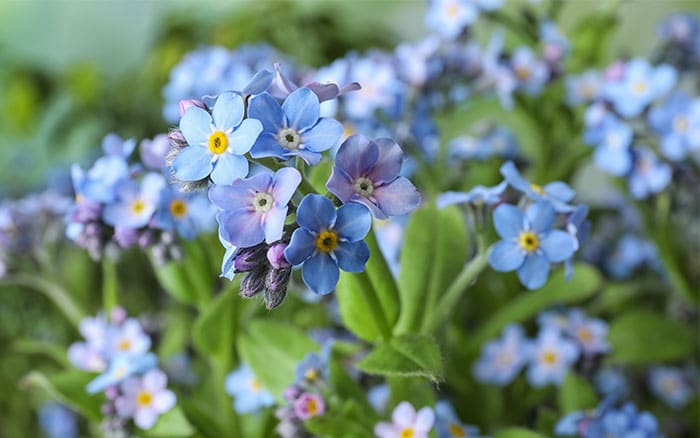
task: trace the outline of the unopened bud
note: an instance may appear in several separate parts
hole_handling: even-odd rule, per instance
[[[290,266],[284,255],[284,251],[287,246],[287,243],[276,243],[269,247],[267,251],[267,258],[270,264],[273,268],[278,269],[285,268]]]
[[[193,107],[197,107],[203,109],[207,111],[208,109],[206,105],[203,101],[196,99],[183,99],[179,101],[179,105],[180,117],[183,117],[187,110]]]
[[[267,251],[267,246],[263,243],[262,243],[255,246],[247,248],[239,248],[239,251],[234,261],[234,269],[236,273],[243,272],[248,272],[261,266],[266,266],[267,262],[265,259],[265,254]]]
[[[240,295],[245,298],[250,298],[257,294],[263,290],[265,286],[265,278],[267,273],[267,269],[257,269],[249,272],[241,282]]]

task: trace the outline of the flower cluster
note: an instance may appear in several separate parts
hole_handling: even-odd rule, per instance
[[[559,436],[575,436],[583,438],[591,438],[613,436],[636,436],[646,438],[659,438],[663,436],[659,430],[656,418],[647,411],[638,411],[635,405],[629,402],[618,408],[609,402],[604,401],[592,411],[578,411],[568,414],[558,422],[555,428],[555,433]]]
[[[151,339],[138,320],[128,317],[122,308],[113,308],[108,319],[102,314],[84,319],[80,324],[80,331],[86,341],[72,344],[68,351],[68,358],[73,365],[81,370],[102,373],[87,384],[87,392],[91,394],[102,392],[106,395],[107,401],[102,408],[103,413],[108,416],[104,426],[111,429],[123,429],[131,418],[140,429],[151,429],[160,415],[170,410],[175,404],[176,399],[174,393],[167,389],[167,376],[156,367],[158,359],[151,351]]]
[[[100,258],[108,245],[114,248],[127,248],[137,245],[142,248],[151,248],[156,259],[162,262],[179,257],[180,252],[174,244],[176,235],[184,239],[194,239],[199,233],[212,229],[214,212],[206,198],[200,195],[180,192],[172,185],[168,185],[164,170],[167,137],[161,136],[142,142],[141,147],[142,162],[130,163],[129,159],[136,146],[135,140],[124,140],[111,133],[103,139],[102,148],[105,155],[101,157],[86,171],[76,164],[71,171],[76,200],[66,215],[66,236],[87,250],[95,258]]]
[[[556,312],[546,312],[540,315],[538,319],[540,330],[535,340],[528,340],[521,326],[513,324],[506,327],[500,339],[491,341],[483,346],[480,358],[474,365],[473,371],[479,381],[502,386],[512,382],[523,367],[528,366],[527,378],[531,385],[539,387],[549,384],[561,384],[566,374],[581,356],[588,359],[609,352],[610,347],[606,339],[608,326],[601,320],[587,317],[581,309],[572,309],[566,313]]]

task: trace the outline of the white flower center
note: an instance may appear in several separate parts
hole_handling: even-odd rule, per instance
[[[373,182],[369,178],[363,177],[359,177],[354,181],[353,186],[355,193],[356,193],[364,197],[368,197],[372,195],[374,188]]]
[[[273,207],[274,201],[272,195],[266,192],[257,192],[253,200],[253,206],[256,212],[261,213],[265,213],[269,211]]]
[[[285,128],[280,130],[277,137],[279,144],[284,148],[290,150],[298,150],[300,142],[300,138],[299,133],[295,130],[291,128]]]

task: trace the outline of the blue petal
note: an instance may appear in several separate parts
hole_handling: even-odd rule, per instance
[[[287,97],[282,105],[282,109],[287,119],[288,126],[298,131],[302,131],[310,128],[318,121],[320,114],[320,104],[317,96],[307,88],[303,87],[294,91]]]
[[[364,205],[353,203],[342,205],[337,211],[337,217],[334,228],[340,238],[353,242],[361,240],[366,236],[370,229],[372,224],[372,219],[369,210]]]
[[[347,272],[360,272],[364,271],[366,263],[371,255],[368,247],[364,240],[360,240],[355,242],[340,242],[334,251],[338,265],[341,269]]]
[[[576,193],[567,183],[556,181],[558,182],[553,182],[546,185],[543,188],[546,194],[563,202],[567,202],[574,198]]]
[[[531,186],[529,182],[524,178],[522,176],[515,165],[512,161],[508,161],[501,166],[500,172],[511,186],[516,189],[525,192],[529,191]]]
[[[287,209],[286,205],[282,207],[273,207],[265,216],[264,225],[265,241],[269,244],[277,241],[282,238],[284,225],[287,215]]]
[[[523,220],[524,216],[522,211],[515,206],[508,204],[502,204],[493,211],[493,222],[496,230],[499,236],[504,239],[511,239],[517,237],[520,233],[523,227]]]
[[[247,176],[249,168],[248,162],[245,157],[228,153],[220,155],[211,174],[211,178],[214,183],[218,185],[225,185],[230,184],[237,179],[244,178]]]
[[[521,266],[525,258],[525,253],[515,242],[511,241],[502,240],[495,243],[491,248],[489,255],[489,262],[493,269],[497,271],[505,272],[514,270]]]
[[[518,271],[518,276],[522,284],[524,285],[529,289],[536,289],[542,287],[547,281],[549,270],[549,263],[547,259],[544,255],[533,254],[528,255],[525,260],[525,261]]]
[[[336,287],[339,277],[339,269],[334,260],[326,253],[318,253],[305,262],[302,268],[302,277],[307,286],[313,291],[318,294],[324,295],[329,293]]]
[[[450,205],[465,203],[469,202],[472,198],[471,194],[466,192],[461,192],[449,191],[438,195],[436,202],[439,209],[445,208]]]
[[[300,183],[302,178],[301,174],[294,167],[286,167],[279,170],[275,173],[273,183],[271,184],[270,191],[274,199],[275,204],[281,206],[286,206],[291,199]]]
[[[334,170],[337,168],[354,181],[355,178],[367,175],[379,158],[379,149],[377,145],[366,137],[362,135],[357,134],[349,137],[342,143],[337,152]]]
[[[665,94],[671,90],[677,81],[677,73],[675,69],[669,65],[664,64],[657,67],[653,73],[653,78],[651,81],[655,90],[655,97],[659,97]]]
[[[181,120],[179,126],[184,137],[191,146],[200,146],[207,143],[211,130],[210,126],[212,121],[211,115],[206,111],[198,107],[193,106],[186,111]]]
[[[248,152],[256,141],[262,130],[262,124],[257,119],[245,119],[235,131],[228,135],[229,147],[231,152],[238,155],[242,155]]]
[[[309,194],[302,199],[297,210],[297,221],[300,226],[316,233],[333,227],[336,221],[337,215],[336,210],[332,202],[327,198],[323,196],[314,194]]]
[[[223,211],[217,214],[216,218],[220,226],[220,231],[223,238],[234,245],[240,247],[245,248],[253,246],[263,241],[265,237],[263,227],[261,221],[261,215],[247,210],[234,210],[232,211]]]
[[[322,152],[336,146],[344,131],[343,125],[335,119],[327,118],[323,118],[318,121],[318,123],[309,130],[301,134],[301,143],[305,145],[308,150],[315,152]]]
[[[257,139],[250,152],[253,158],[276,157],[274,158],[284,159],[284,153],[288,151],[284,149],[280,146],[275,135],[271,132],[263,131]]]
[[[383,219],[387,216],[397,216],[406,214],[417,208],[421,200],[421,196],[411,181],[403,176],[400,176],[388,184],[382,185],[374,188],[373,197],[377,200],[378,207],[382,214],[374,214],[378,218]]]
[[[307,259],[312,256],[316,248],[315,243],[317,237],[307,230],[302,228],[298,228],[293,233],[289,245],[285,248],[284,253],[285,257],[290,264],[294,265],[298,265],[302,263]]]
[[[220,95],[217,100],[212,111],[212,116],[215,126],[221,130],[226,130],[238,126],[243,119],[244,111],[244,105],[242,97],[240,95],[230,92],[225,92]]]
[[[209,190],[209,200],[217,207],[223,210],[235,210],[247,208],[250,203],[250,196],[247,190],[241,190],[241,188],[227,185],[213,185]]]
[[[244,88],[241,92],[245,95],[256,95],[262,93],[269,88],[274,78],[274,74],[267,70],[262,70],[257,72],[254,76]]]
[[[211,161],[212,155],[207,149],[201,146],[189,146],[181,150],[173,161],[172,166],[176,178],[182,181],[197,181],[207,177],[211,173],[213,166]]]
[[[545,238],[541,240],[540,244],[547,258],[552,262],[560,262],[565,260],[571,256],[574,252],[576,247],[576,240],[570,234],[560,230],[552,230]]]
[[[248,116],[261,122],[266,132],[270,132],[275,134],[281,129],[284,122],[284,114],[279,104],[272,96],[267,93],[264,93],[254,97],[250,101],[248,109]]]
[[[546,232],[550,229],[555,219],[555,210],[549,202],[538,202],[528,207],[525,214],[531,230],[539,234],[540,233]]]
[[[303,159],[308,166],[314,166],[320,162],[322,156],[321,153],[313,152],[309,150],[303,149],[299,149],[294,151],[288,151],[284,153],[285,158],[289,158],[295,156],[297,156]]]

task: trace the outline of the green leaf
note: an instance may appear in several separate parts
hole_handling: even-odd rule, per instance
[[[207,399],[199,398],[195,400],[178,400],[178,406],[182,408],[183,412],[188,420],[198,432],[205,437],[210,438],[218,438],[224,436],[218,426],[218,423],[214,413],[211,412],[211,406],[208,405],[204,406],[196,402],[207,402]],[[235,415],[233,412],[231,415]]]
[[[32,371],[22,379],[22,384],[31,387],[39,388],[45,391],[53,398],[67,405],[91,419],[95,421],[100,421],[102,417],[101,410],[101,405],[103,401],[103,396],[92,396],[87,393],[86,388],[87,383],[93,379],[95,375],[85,372],[72,370],[57,373],[49,376],[39,371]]]
[[[342,364],[340,355],[334,344],[329,365],[329,382],[333,393],[343,400],[352,400],[357,402],[363,413],[366,418],[378,419],[376,413],[368,401],[365,392],[355,379],[350,376]]]
[[[563,383],[559,389],[558,397],[560,413],[565,414],[579,410],[583,410],[591,408],[597,405],[597,397],[594,389],[585,379],[573,372],[568,372]]]
[[[308,179],[310,183],[317,192],[322,194],[327,191],[325,185],[329,178],[333,167],[333,162],[325,157],[316,165],[311,168],[309,172]]]
[[[546,438],[546,436],[524,428],[510,428],[499,431],[495,434],[493,438]]]
[[[358,368],[365,372],[370,374],[406,376],[420,376],[427,377],[434,381],[442,380],[442,362],[439,347],[432,339],[422,336],[405,335],[393,339],[390,344],[379,345],[358,363]]]
[[[237,292],[238,289],[237,282],[235,282],[210,303],[195,322],[193,330],[193,341],[195,346],[205,355],[210,355],[229,358],[232,356],[231,352],[234,341],[236,326],[236,305],[239,304]]]
[[[555,273],[544,287],[538,290],[530,291],[524,291],[507,305],[493,315],[478,328],[465,348],[471,355],[478,352],[482,344],[492,338],[497,337],[503,328],[510,323],[523,322],[545,309],[553,305],[579,302],[593,295],[599,287],[600,281],[600,276],[597,270],[590,265],[579,263],[575,265],[575,273],[571,280],[567,282],[564,277],[564,271],[560,270]]]
[[[169,411],[159,417],[156,423],[152,428],[145,432],[145,436],[149,437],[174,438],[191,436],[196,432],[183,413],[179,406],[176,406]]]
[[[284,389],[294,381],[296,366],[308,352],[318,351],[318,345],[297,327],[286,324],[264,319],[266,320],[253,320],[248,325],[246,333],[241,334],[238,339],[238,350],[242,358],[251,368],[264,387],[280,400]]]
[[[399,277],[399,289],[401,304],[399,320],[395,328],[395,333],[415,333],[421,327],[424,317],[429,314],[436,305],[441,295],[449,286],[463,268],[467,257],[467,232],[462,215],[455,207],[438,209],[433,205],[427,205],[416,211],[412,216],[406,229],[404,245],[401,255],[401,265]]]
[[[343,405],[339,413],[329,412],[323,415],[315,417],[305,421],[304,425],[308,431],[319,436],[334,438],[363,438],[372,435],[372,430],[370,426],[366,424],[367,418],[363,416],[362,410],[354,400],[347,400]]]
[[[62,366],[67,367],[71,366],[68,360],[65,348],[54,343],[29,339],[22,339],[15,341],[12,345],[12,349],[23,354],[39,354],[44,355],[52,359]]]
[[[696,341],[692,331],[689,327],[648,310],[633,310],[616,318],[610,324],[608,338],[613,350],[607,360],[613,363],[639,364],[656,363],[684,359],[691,355]]]
[[[154,272],[159,283],[167,293],[180,302],[187,304],[195,304],[198,298],[194,292],[194,288],[188,278],[183,265],[178,262],[170,262],[164,265],[159,265],[150,257]]]

